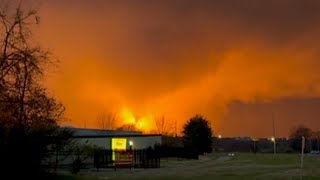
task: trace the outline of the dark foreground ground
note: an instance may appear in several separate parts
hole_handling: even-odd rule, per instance
[[[320,155],[305,155],[304,168],[302,172],[300,169],[300,154],[256,154],[236,153],[232,156],[222,153],[218,154],[210,154],[205,156],[201,156],[199,160],[188,160],[166,159],[161,159],[161,168],[153,169],[120,169],[115,172],[113,169],[103,169],[98,172],[94,169],[89,169],[83,170],[77,175],[73,175],[66,171],[60,173],[59,178],[61,180],[72,180],[76,179],[83,180],[92,180],[132,179],[151,179],[149,180],[168,179],[176,180],[183,179],[215,179],[238,180],[261,180],[289,180],[300,179],[301,173],[304,180],[320,180]]]

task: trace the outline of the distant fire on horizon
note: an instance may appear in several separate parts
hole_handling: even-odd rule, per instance
[[[49,71],[45,83],[52,93],[66,105],[68,121],[62,123],[80,127],[98,127],[96,120],[99,114],[110,112],[117,115],[116,127],[130,125],[145,132],[156,132],[158,128],[156,121],[164,117],[167,131],[180,133],[185,122],[197,113],[207,117],[216,132],[224,136],[230,136],[244,134],[248,135],[269,137],[272,132],[272,112],[276,114],[277,133],[284,136],[288,134],[288,129],[301,122],[314,127],[320,126],[319,122],[313,120],[320,117],[316,110],[320,96],[319,73],[320,59],[320,23],[320,1],[246,1],[169,1],[127,1],[123,3],[119,1],[67,1],[58,0],[41,3],[39,9],[41,20],[40,28],[34,30],[36,40],[51,51],[60,60],[59,69],[53,72]],[[298,101],[308,107],[302,108],[293,105]],[[25,1],[26,7],[32,1]]]

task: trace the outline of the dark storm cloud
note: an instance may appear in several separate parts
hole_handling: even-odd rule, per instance
[[[56,1],[41,1],[40,13],[42,20],[39,37],[42,43],[49,47],[62,59],[63,75],[49,83],[70,108],[71,116],[77,119],[93,117],[93,112],[112,107],[114,110],[126,106],[140,114],[152,114],[165,112],[184,122],[189,115],[200,112],[212,119],[219,119],[227,104],[235,100],[244,102],[267,101],[288,97],[311,98],[320,96],[319,75],[320,59],[320,1],[316,0],[215,0],[194,1],[190,0],[126,0],[96,0],[92,1],[80,0]],[[88,112],[86,116],[76,114],[78,109]],[[86,104],[94,109],[86,110]]]

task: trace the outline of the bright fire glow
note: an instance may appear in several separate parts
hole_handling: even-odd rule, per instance
[[[121,112],[120,119],[120,124],[125,125],[132,125],[138,130],[145,132],[150,132],[152,129],[154,125],[153,121],[153,117],[151,115],[147,116],[143,116],[139,118],[135,117],[134,113],[130,110],[127,108],[123,108]]]
[[[132,112],[126,108],[124,108],[121,113],[121,119],[123,122],[123,124],[129,124],[131,125],[136,123],[136,120]]]
[[[269,103],[288,98],[320,98],[319,72],[320,26],[315,22],[320,15],[317,3],[299,7],[289,1],[276,1],[266,4],[261,1],[240,1],[235,5],[228,3],[217,3],[213,1],[197,1],[185,0],[188,2],[175,3],[168,1],[148,1],[148,3],[138,3],[134,1],[99,1],[95,2],[87,1],[46,1],[39,11],[41,19],[40,28],[34,28],[35,42],[45,49],[52,50],[54,56],[61,60],[58,69],[49,70],[44,83],[56,98],[66,106],[66,118],[71,120],[62,125],[91,128],[97,128],[96,116],[102,112],[117,114],[116,128],[126,124],[133,125],[145,132],[158,129],[153,120],[165,116],[165,131],[176,132],[179,136],[186,121],[197,113],[205,116],[212,124],[214,131],[223,133],[223,137],[244,135],[259,137],[270,137],[270,132],[269,123],[271,117],[265,116],[278,109]],[[296,116],[292,105],[287,109],[279,102],[279,112],[274,112],[281,117],[277,123],[277,136],[288,136],[287,129],[301,122],[304,117],[311,119],[308,123],[320,127],[318,108],[317,104],[311,108],[299,108]],[[249,108],[255,109],[254,102],[261,103],[266,110],[259,109],[252,111],[242,108],[241,103],[249,104]],[[248,18],[248,14],[256,14],[257,7],[261,11],[254,19]],[[197,8],[190,8],[184,4],[195,4]],[[230,106],[235,102],[235,109],[229,111]],[[298,13],[304,11],[311,12],[302,15]],[[291,20],[299,16],[298,22]]]

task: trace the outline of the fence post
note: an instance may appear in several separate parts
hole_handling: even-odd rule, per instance
[[[302,136],[302,140],[301,153],[301,157],[300,172],[300,179],[302,180],[303,174],[303,166],[304,156],[305,142],[305,138],[306,137]]]

